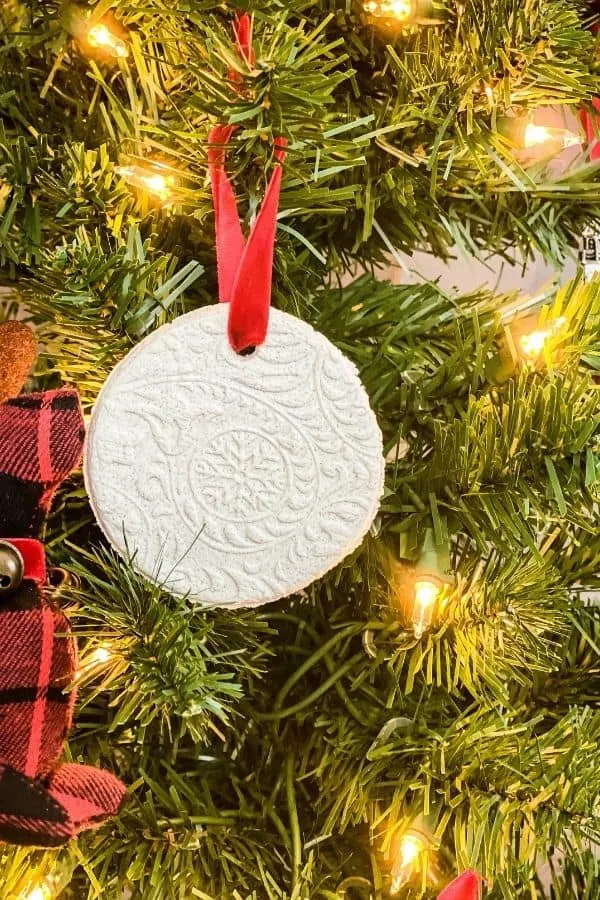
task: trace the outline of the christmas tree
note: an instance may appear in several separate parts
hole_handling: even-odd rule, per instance
[[[95,4],[8,0],[0,7],[0,248],[2,319],[25,318],[35,329],[41,349],[27,391],[77,387],[88,419],[111,371],[141,341],[181,315],[217,303],[215,225],[209,175],[209,139],[214,126],[231,125],[226,163],[247,235],[274,172],[282,172],[273,278],[273,307],[312,325],[356,365],[383,437],[387,476],[378,514],[361,545],[306,588],[270,605],[230,609],[190,602],[113,550],[96,524],[80,471],[60,487],[43,535],[47,558],[64,573],[59,602],[80,642],[75,726],[65,758],[110,771],[129,787],[120,815],[55,850],[5,843],[0,850],[0,896],[32,900],[102,898],[276,900],[454,896],[496,898],[600,898],[600,742],[600,618],[592,593],[600,588],[600,281],[581,277],[536,299],[487,291],[450,296],[435,283],[393,285],[380,276],[391,255],[424,250],[443,259],[458,251],[526,260],[536,253],[559,266],[588,228],[590,247],[600,226],[600,178],[594,160],[594,96],[600,93],[593,5],[577,0],[270,2],[242,9],[198,0],[100,0]],[[552,165],[563,148],[582,141],[584,147],[564,172]],[[571,111],[566,127],[547,126],[547,109]]]

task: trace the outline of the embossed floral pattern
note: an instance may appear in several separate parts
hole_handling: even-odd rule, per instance
[[[135,552],[134,564],[147,576],[165,581],[170,590],[199,603],[228,606],[261,604],[300,590],[340,561],[359,544],[375,516],[382,491],[384,466],[381,435],[354,366],[322,335],[300,320],[272,309],[267,341],[250,356],[237,356],[227,342],[227,308],[225,304],[194,311],[161,328],[136,347],[111,374],[99,396],[88,435],[84,471],[89,495],[100,525],[118,552]]]

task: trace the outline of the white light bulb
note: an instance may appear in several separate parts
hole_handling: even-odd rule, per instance
[[[563,149],[573,146],[582,144],[582,138],[578,135],[566,129],[549,127],[533,123],[528,123],[525,127],[523,138],[523,144],[526,149],[530,149],[547,144],[559,144]]]
[[[413,614],[412,618],[414,630],[416,637],[420,638],[426,629],[431,623],[435,604],[441,591],[441,586],[430,579],[421,578],[416,581],[414,587],[414,595]]]
[[[77,682],[86,674],[95,667],[108,662],[112,656],[111,650],[104,646],[98,646],[84,658],[82,666],[77,669],[74,675],[74,681]]]
[[[112,33],[108,27],[103,23],[98,23],[90,28],[87,34],[87,38],[88,42],[92,47],[104,50],[114,56],[122,58],[127,58],[129,51],[126,42]]]
[[[522,335],[520,339],[520,343],[523,351],[527,357],[533,359],[539,356],[543,351],[548,340],[562,330],[566,324],[566,319],[563,315],[549,323],[543,328],[534,330],[531,333]]]
[[[162,174],[152,174],[151,175],[143,176],[143,181],[150,191],[159,194],[163,193],[167,188],[167,180]]]
[[[45,884],[41,884],[34,887],[32,890],[27,893],[22,895],[21,900],[51,900],[52,896],[51,889]]]
[[[376,16],[390,18],[394,18],[400,21],[404,21],[410,18],[413,14],[413,5],[411,0],[367,0],[364,6],[366,11]]]
[[[423,839],[417,834],[413,832],[409,832],[402,836],[400,840],[392,871],[391,893],[396,894],[407,882],[411,878],[418,860],[421,855],[426,849],[426,845]]]
[[[108,661],[111,657],[111,653],[109,649],[103,646],[99,646],[90,654],[89,661],[92,663],[104,663]]]
[[[117,167],[117,172],[131,185],[142,189],[154,195],[163,202],[169,198],[174,181],[172,176],[164,174],[156,169],[132,165],[132,166]]]
[[[412,10],[412,5],[410,0],[392,0],[385,5],[390,9],[390,13],[396,18],[402,20],[410,17]]]

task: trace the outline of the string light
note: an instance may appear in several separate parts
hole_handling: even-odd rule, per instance
[[[159,171],[158,165],[151,168],[145,168],[140,166],[132,165],[132,166],[117,167],[117,172],[131,185],[146,191],[155,196],[163,203],[169,199],[176,180],[171,176]]]
[[[432,577],[419,577],[414,586],[414,596],[412,622],[415,636],[420,639],[431,624],[436,603],[444,585]]]
[[[412,3],[408,0],[379,0],[368,0],[364,7],[366,11],[375,16],[383,16],[397,19],[401,21],[410,18],[412,14]]]
[[[111,657],[111,652],[106,646],[100,646],[95,648],[88,658],[90,664],[102,663],[106,663]]]
[[[111,658],[113,654],[107,646],[99,645],[90,653],[84,658],[83,665],[76,670],[74,677],[74,681],[78,681],[92,670],[107,663]]]
[[[94,48],[103,50],[115,57],[125,59],[129,54],[129,50],[126,42],[111,31],[105,23],[97,23],[90,28],[87,33],[87,40],[90,46]]]
[[[52,890],[47,883],[42,883],[32,888],[32,890],[25,894],[21,895],[21,900],[52,900],[53,893]]]
[[[505,116],[499,119],[497,125],[499,133],[503,134],[519,148],[525,151],[533,151],[544,149],[554,152],[581,145],[583,141],[582,136],[573,132],[566,128],[554,127],[536,123],[522,116],[516,117]]]
[[[71,881],[74,867],[72,862],[65,860],[58,862],[52,872],[41,878],[33,887],[30,882],[29,886],[15,895],[15,900],[53,900],[60,895]]]
[[[521,335],[520,344],[523,351],[526,356],[531,359],[537,358],[544,350],[548,341],[559,333],[563,329],[567,322],[565,316],[559,316],[543,328],[534,330],[528,334]]]
[[[433,8],[432,0],[366,0],[364,7],[365,11],[376,18],[394,20],[400,23],[415,23],[420,24],[426,22],[435,23],[430,18]]]
[[[408,831],[400,839],[394,860],[391,874],[392,878],[390,890],[392,895],[397,894],[411,879],[420,862],[423,855],[427,849],[427,844],[423,836],[413,831]]]
[[[525,126],[523,140],[523,144],[526,149],[531,149],[542,145],[551,144],[560,146],[562,150],[573,146],[581,145],[582,139],[580,136],[566,129],[551,127],[540,125],[530,122]]]
[[[416,563],[412,585],[412,605],[410,611],[410,617],[414,636],[419,640],[431,626],[436,608],[446,585],[452,583],[452,578],[450,574],[450,546],[447,540],[438,545],[433,529],[427,528],[425,534],[420,555]]]

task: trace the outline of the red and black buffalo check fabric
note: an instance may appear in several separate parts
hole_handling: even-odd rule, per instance
[[[83,445],[84,429],[78,395],[74,390],[63,389],[39,394],[23,395],[0,405],[0,533],[8,537],[36,537],[38,533],[55,490],[79,462]]]
[[[79,764],[57,765],[71,721],[75,694],[66,690],[72,683],[77,663],[76,645],[66,617],[45,600],[38,584],[25,577],[20,588],[0,608],[0,840],[26,845],[56,846],[64,843],[81,831],[117,813],[126,792],[121,782],[110,773]],[[84,431],[78,395],[69,389],[22,396],[0,405],[0,539],[36,537],[55,490],[80,460]]]

